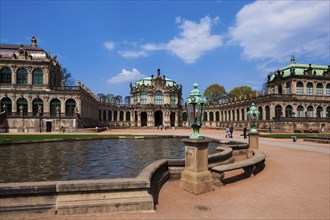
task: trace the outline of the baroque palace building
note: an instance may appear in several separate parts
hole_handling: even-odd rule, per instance
[[[122,128],[127,127],[160,127],[165,128],[187,126],[187,116],[182,97],[182,86],[160,74],[159,68],[156,76],[147,77],[130,84],[130,98],[125,104],[117,103],[98,97],[85,85],[78,80],[77,86],[65,86],[62,75],[62,68],[55,56],[51,57],[50,53],[37,46],[37,39],[33,37],[30,45],[0,44],[0,132],[46,132],[59,131],[63,128],[70,131],[81,128],[98,127]],[[268,77],[268,92],[251,97],[238,97],[221,104],[207,106],[204,115],[204,127],[215,128],[224,128],[231,125],[236,129],[241,129],[248,124],[247,119],[247,113],[253,102],[261,113],[259,129],[266,131],[270,129],[291,132],[304,132],[309,131],[330,132],[330,67],[307,64],[296,64],[293,56],[289,65],[277,71]]]

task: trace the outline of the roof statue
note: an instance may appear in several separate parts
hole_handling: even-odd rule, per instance
[[[35,36],[33,36],[31,40],[31,46],[36,47],[37,47],[37,40]]]
[[[291,63],[292,64],[296,64],[295,58],[293,54],[290,59]]]

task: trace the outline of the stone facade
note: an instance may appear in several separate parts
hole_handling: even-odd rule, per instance
[[[95,127],[151,127],[166,128],[187,126],[187,114],[182,103],[182,86],[160,74],[159,69],[156,76],[147,77],[130,84],[130,94],[129,101],[125,104],[116,104],[102,101],[85,85],[78,80],[77,86],[65,86],[62,76],[62,68],[55,56],[51,57],[50,53],[37,46],[37,40],[33,37],[30,45],[0,44],[0,132],[32,132],[59,131],[62,127],[70,131],[78,128]],[[217,105],[210,105],[206,107],[204,115],[204,127],[215,128],[224,128],[229,125],[237,129],[241,129],[248,124],[247,119],[247,113],[253,101],[261,114],[258,130],[265,131],[269,130],[294,131],[330,131],[330,66],[323,66],[307,64],[296,64],[292,56],[291,64],[275,72],[268,80],[268,93],[258,94],[254,97],[238,97],[233,100]]]

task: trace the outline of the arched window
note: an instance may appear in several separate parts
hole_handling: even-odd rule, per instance
[[[280,85],[278,85],[278,94],[282,94],[282,86]]]
[[[304,107],[300,105],[297,107],[297,117],[304,117]]]
[[[0,83],[12,84],[11,83],[11,69],[7,67],[5,67],[1,69],[0,79]]]
[[[312,106],[308,106],[307,109],[307,115],[305,116],[309,117],[313,117],[313,107]]]
[[[157,90],[154,95],[154,104],[157,105],[162,105],[163,103],[163,95],[162,91],[158,90]]]
[[[277,119],[281,117],[282,115],[282,109],[281,105],[276,105],[275,108],[275,118],[277,118]]]
[[[126,113],[126,121],[130,121],[130,112],[128,110]]]
[[[33,115],[36,116],[38,112],[39,113],[42,113],[43,111],[43,103],[42,99],[38,98],[35,98],[32,103],[33,107]]]
[[[27,76],[28,74],[26,69],[24,68],[19,68],[17,71],[17,84],[20,85],[27,85]]]
[[[116,111],[114,111],[114,121],[117,121],[118,116],[118,112]]]
[[[322,92],[323,88],[323,87],[321,83],[318,83],[316,87],[316,95],[318,96],[322,96],[323,94],[323,90]]]
[[[120,116],[119,120],[122,121],[124,121],[124,112],[122,111],[120,111]]]
[[[203,119],[203,121],[208,121],[207,112],[204,112]]]
[[[32,84],[35,85],[42,85],[43,83],[43,71],[39,68],[35,69],[34,68],[32,75]]]
[[[296,87],[296,94],[298,95],[302,95],[303,93],[303,83],[301,82],[297,82]]]
[[[330,118],[330,107],[329,105],[326,109],[326,117],[329,118]]]
[[[75,109],[76,105],[76,101],[72,99],[68,99],[66,102],[65,108],[65,112],[67,116],[73,116]],[[105,119],[105,111],[103,116],[104,118],[102,119]]]
[[[112,111],[108,111],[108,120],[111,121],[112,121]]]
[[[244,109],[241,109],[241,113],[242,121],[246,120],[245,119],[245,114]]]
[[[176,105],[176,94],[175,93],[171,93],[170,96],[170,105],[172,106]]]
[[[10,98],[6,97],[5,97],[1,99],[0,106],[0,110],[1,108],[0,112],[6,111],[7,112],[12,112],[12,102]]]
[[[286,94],[291,94],[291,82],[287,82],[286,85]]]
[[[270,108],[267,104],[267,106],[265,106],[266,120],[270,120]]]
[[[260,112],[259,119],[259,120],[263,120],[263,110],[261,106],[258,107],[259,114]]]
[[[318,118],[324,117],[323,116],[323,107],[322,106],[318,106],[317,109],[317,113],[316,114]]]
[[[216,121],[220,121],[220,116],[218,110],[216,113]]]
[[[188,113],[184,112],[182,114],[182,121],[187,121],[187,114]]]
[[[289,105],[287,107],[286,105],[285,112],[285,117],[292,117],[292,107],[293,106]]]
[[[313,95],[313,84],[311,83],[307,83],[306,90],[306,95]]]
[[[106,110],[103,110],[103,120],[106,120]]]
[[[140,100],[141,104],[147,104],[147,92],[143,91],[142,91],[140,96]]]
[[[58,113],[60,113],[61,105],[61,104],[60,100],[56,99],[52,99],[50,102],[50,112],[52,116],[54,116]]]
[[[17,112],[26,112],[24,113],[28,112],[28,103],[26,99],[24,98],[19,98],[17,101]]]
[[[326,87],[326,96],[330,96],[330,84],[327,84]]]
[[[214,113],[212,112],[210,112],[210,121],[214,121]]]
[[[240,114],[238,113],[240,113],[238,108],[236,111],[237,122],[238,121],[240,120]]]

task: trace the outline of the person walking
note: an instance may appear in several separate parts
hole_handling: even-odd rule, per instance
[[[243,129],[243,134],[245,140],[247,137],[247,128],[245,126]]]

